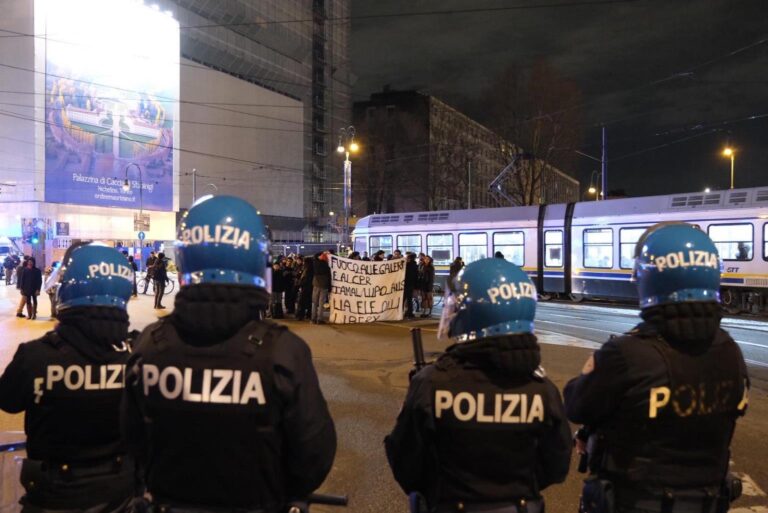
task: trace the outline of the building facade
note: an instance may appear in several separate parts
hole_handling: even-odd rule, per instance
[[[579,181],[540,160],[530,157],[518,159],[519,164],[498,182],[505,195],[499,194],[489,186],[515,157],[524,153],[512,143],[505,141],[489,129],[436,98],[414,91],[388,91],[372,94],[369,101],[354,103],[353,121],[362,150],[352,164],[353,211],[358,217],[372,213],[494,207],[515,204],[559,203],[578,200]]]
[[[224,2],[211,2],[207,0],[164,0],[160,7],[170,9],[179,20],[181,27],[181,53],[184,58],[283,95],[287,101],[279,103],[272,114],[267,114],[267,123],[287,121],[293,133],[302,133],[302,160],[299,171],[292,166],[278,166],[273,177],[258,163],[239,173],[230,166],[227,171],[230,183],[251,183],[254,189],[261,184],[266,195],[264,202],[301,200],[301,216],[285,216],[268,208],[262,209],[277,241],[297,241],[320,242],[335,239],[336,233],[327,226],[328,212],[341,209],[341,193],[336,185],[342,181],[342,163],[335,151],[336,139],[340,129],[349,125],[351,117],[351,73],[348,53],[350,0],[235,0]],[[182,209],[191,188],[190,169],[185,168],[180,178]],[[292,100],[301,102],[301,120],[298,124],[290,113]],[[283,187],[269,189],[269,183],[285,181],[290,191]],[[264,120],[252,119],[250,124],[262,124]]]
[[[71,239],[98,239],[136,246],[138,226],[148,241],[167,241],[175,238],[177,216],[204,194],[232,194],[252,201],[265,217],[277,241],[326,241],[338,237],[327,222],[329,211],[340,209],[342,192],[333,184],[341,182],[342,162],[333,150],[339,129],[348,125],[351,117],[350,74],[347,52],[349,0],[236,0],[225,2],[194,0],[158,0],[153,6],[127,0],[63,0],[55,2],[13,0],[4,3],[0,26],[7,36],[0,47],[0,80],[8,86],[0,94],[4,107],[0,113],[0,235],[23,239],[33,225],[56,247],[66,247]],[[82,185],[95,189],[83,196]],[[97,75],[114,71],[108,80]],[[61,20],[54,31],[50,20]],[[80,27],[80,31],[67,31],[64,27]]]

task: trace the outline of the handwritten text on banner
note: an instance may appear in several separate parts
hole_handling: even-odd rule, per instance
[[[405,270],[405,258],[380,262],[353,260],[332,255],[330,260],[331,276],[330,305],[330,322],[335,323],[365,323],[379,321],[403,320],[403,297]]]

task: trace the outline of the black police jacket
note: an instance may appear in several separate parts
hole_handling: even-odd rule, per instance
[[[744,413],[747,405],[748,378],[742,354],[738,346],[724,330],[716,329],[704,343],[671,343],[662,338],[658,330],[647,324],[642,324],[630,333],[610,340],[597,351],[580,376],[571,380],[564,390],[566,410],[570,421],[587,425],[599,441],[590,465],[597,474],[610,479],[630,497],[633,491],[656,494],[663,489],[717,488],[722,482],[728,469],[730,441],[734,431],[736,418]],[[697,326],[688,318],[689,331]]]
[[[395,478],[406,493],[417,491],[425,495],[431,507],[456,502],[499,502],[538,498],[545,487],[564,480],[568,472],[572,443],[559,392],[552,382],[538,368],[540,360],[538,345],[533,335],[516,335],[454,345],[434,364],[426,367],[415,375],[410,385],[405,402],[393,431],[385,440],[387,456]]]
[[[276,511],[289,499],[304,498],[320,485],[330,470],[335,455],[336,441],[334,426],[319,386],[310,351],[305,342],[285,328],[263,321],[249,322],[227,339],[211,345],[185,343],[173,322],[166,318],[144,329],[128,366],[123,422],[127,438],[145,468],[147,487],[157,504]]]
[[[39,339],[19,345],[15,355],[0,379],[0,408],[9,413],[25,412],[25,431],[27,435],[27,458],[59,468],[64,464],[76,470],[85,467],[97,467],[107,460],[118,457],[127,451],[120,434],[119,412],[124,383],[124,368],[129,354],[124,341],[127,334],[127,314],[116,309],[102,309],[89,307],[61,312],[62,324]],[[93,486],[81,482],[76,486],[55,487],[55,483],[44,485],[40,482],[45,476],[35,479],[40,485],[38,490],[27,488],[29,500],[40,506],[61,509],[84,507],[129,497],[133,490],[133,480],[111,483],[92,479],[92,473],[88,480]],[[104,316],[95,320],[85,314],[86,310],[101,312]]]

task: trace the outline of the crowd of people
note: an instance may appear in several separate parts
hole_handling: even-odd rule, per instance
[[[327,250],[308,256],[292,254],[275,258],[272,264],[271,305],[268,315],[275,319],[285,318],[286,315],[294,316],[296,320],[308,320],[314,324],[324,324],[323,314],[328,305],[328,300],[331,287],[331,275],[328,255],[335,254],[335,250]],[[360,253],[356,251],[349,253],[348,258],[355,260],[372,261],[381,261],[405,258],[406,262],[404,284],[404,317],[409,319],[416,318],[417,314],[422,318],[431,317],[435,284],[435,269],[432,257],[423,253],[405,252],[395,249],[390,255],[381,249],[369,257],[367,252]],[[463,264],[461,258],[457,258],[453,265],[460,264],[459,271]]]

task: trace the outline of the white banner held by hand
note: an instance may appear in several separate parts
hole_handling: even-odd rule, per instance
[[[331,284],[330,295],[330,322],[339,324],[354,323],[368,323],[378,321],[395,321],[403,319],[403,305],[405,266],[405,259],[401,258],[381,262],[353,260],[330,255]]]

